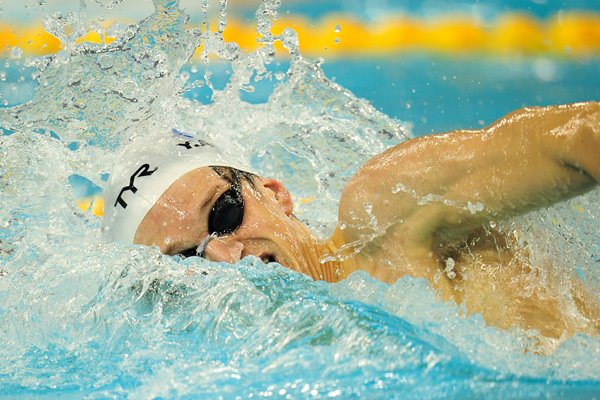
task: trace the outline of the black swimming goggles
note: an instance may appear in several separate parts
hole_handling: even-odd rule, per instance
[[[194,256],[202,256],[209,241],[218,236],[224,235],[233,232],[239,228],[242,223],[244,214],[244,203],[241,191],[242,189],[240,182],[232,182],[232,186],[220,196],[215,202],[212,207],[208,217],[208,231],[209,235],[197,246],[183,251],[178,254],[184,258]]]
[[[241,192],[241,185],[232,185],[232,187],[223,193],[214,203],[208,217],[208,231],[209,235],[218,236],[233,232],[240,227],[243,220],[244,212],[244,204]]]

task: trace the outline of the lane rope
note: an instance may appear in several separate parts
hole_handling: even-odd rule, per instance
[[[600,54],[600,13],[581,11],[562,11],[543,20],[523,13],[503,13],[487,24],[463,15],[447,15],[428,20],[402,15],[394,15],[372,22],[364,22],[350,15],[328,15],[316,22],[303,17],[290,15],[274,22],[273,33],[280,34],[286,26],[298,32],[301,53],[307,56],[346,57],[384,56],[405,52],[429,52],[460,56],[466,54],[503,55],[542,55],[564,57],[593,57]],[[61,49],[60,40],[45,31],[40,23],[29,25],[1,22],[0,27],[0,57],[14,57],[53,54]],[[258,36],[255,25],[234,19],[229,19],[224,35],[226,40],[236,42],[245,50],[250,51],[256,48]],[[114,39],[101,32],[91,31],[77,40],[95,43],[111,43]],[[104,21],[105,29],[114,22],[125,23],[129,21]]]

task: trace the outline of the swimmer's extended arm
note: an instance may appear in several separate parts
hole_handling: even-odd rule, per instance
[[[340,205],[340,228],[335,233],[346,242],[363,240],[369,236],[383,236],[392,231],[402,242],[430,246],[432,240],[448,240],[459,239],[488,221],[497,220],[551,204],[591,189],[600,181],[600,103],[582,103],[562,106],[527,108],[513,112],[486,128],[474,131],[456,131],[444,134],[420,137],[392,148],[368,161],[353,178],[343,193]]]

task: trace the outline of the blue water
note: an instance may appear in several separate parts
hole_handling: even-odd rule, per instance
[[[505,331],[486,326],[479,315],[468,316],[456,304],[439,302],[426,282],[406,277],[389,286],[358,272],[339,284],[326,284],[251,257],[233,265],[163,256],[155,249],[103,241],[99,219],[74,207],[74,198],[85,193],[80,186],[101,187],[112,149],[96,137],[127,125],[147,133],[164,122],[203,132],[235,132],[227,143],[248,146],[255,167],[279,174],[296,195],[320,197],[298,215],[317,228],[331,219],[342,182],[367,157],[404,138],[402,121],[410,123],[415,134],[481,126],[520,106],[598,99],[599,61],[467,59],[463,60],[417,56],[388,59],[327,61],[322,65],[327,77],[373,104],[374,108],[323,79],[313,64],[299,63],[282,80],[262,79],[252,82],[253,90],[225,92],[235,69],[228,63],[211,63],[210,87],[191,84],[203,78],[206,70],[200,62],[184,65],[183,96],[179,96],[179,65],[185,63],[185,55],[168,53],[173,36],[185,45],[190,38],[180,36],[179,14],[171,9],[144,23],[130,47],[101,55],[114,55],[112,68],[90,51],[50,64],[39,84],[23,61],[11,60],[0,67],[7,77],[0,85],[4,106],[0,116],[8,128],[0,141],[0,398],[16,398],[368,398],[372,399],[477,398],[597,398],[600,390],[600,340],[582,335],[566,341],[550,356],[537,355],[530,334],[519,330]],[[531,251],[556,252],[571,267],[577,267],[592,288],[599,284],[597,235],[598,191],[515,221],[540,244]],[[270,72],[289,72],[290,62],[280,58],[267,65]],[[134,79],[141,89],[135,96],[121,89]],[[155,59],[164,74],[155,74]]]
[[[566,61],[529,58],[518,59],[486,58],[438,58],[410,56],[379,60],[343,61],[327,61],[323,67],[328,75],[360,97],[368,98],[376,108],[403,121],[410,121],[413,125],[413,132],[417,135],[460,129],[476,129],[489,124],[504,115],[516,109],[527,106],[538,106],[600,100],[600,59]],[[550,69],[550,74],[542,79],[539,72],[545,68]]]
[[[562,9],[600,11],[600,5],[597,1],[581,0],[499,0],[479,1],[447,0],[429,0],[425,1],[413,0],[381,0],[377,1],[363,0],[355,0],[351,1],[341,0],[322,1],[318,0],[307,0],[295,2],[283,2],[281,9],[283,13],[287,12],[304,15],[310,18],[317,19],[333,13],[347,13],[364,20],[376,19],[391,13],[402,13],[412,15],[421,18],[430,18],[445,14],[462,13],[467,15],[474,14],[486,19],[493,19],[503,12],[525,13],[540,18],[544,18],[554,15]],[[253,11],[251,6],[246,6],[246,15],[250,18]]]

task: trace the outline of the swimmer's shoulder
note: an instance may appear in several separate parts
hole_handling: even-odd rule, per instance
[[[387,221],[396,221],[405,220],[419,210],[420,200],[425,195],[441,196],[445,186],[463,172],[457,168],[448,168],[449,164],[464,168],[466,167],[452,160],[453,152],[452,144],[468,146],[468,140],[478,132],[465,130],[450,133],[434,134],[415,138],[399,144],[373,157],[364,164],[349,181],[341,195],[338,215],[340,223],[355,227],[378,226]]]

